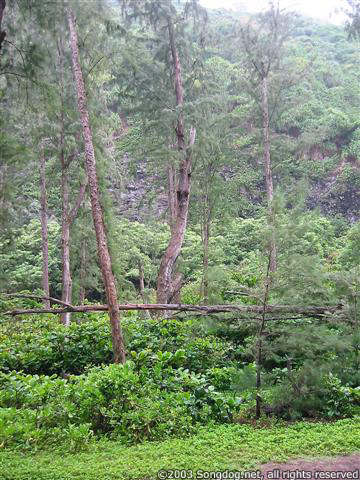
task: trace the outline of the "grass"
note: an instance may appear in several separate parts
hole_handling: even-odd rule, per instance
[[[234,425],[222,426],[209,430],[203,429],[198,435],[185,439],[172,439],[161,442],[150,442],[135,446],[127,447],[114,441],[104,440],[91,444],[86,452],[72,453],[64,453],[60,447],[54,451],[42,451],[31,453],[4,449],[0,454],[0,480],[61,480],[84,479],[88,480],[139,479],[152,479],[160,469],[181,469],[192,470],[195,479],[197,470],[245,470],[254,469],[264,462],[275,461],[283,462],[290,458],[305,456],[327,456],[350,453],[360,451],[360,417],[325,424],[300,422],[289,426],[274,426],[270,428],[258,428],[248,425]]]

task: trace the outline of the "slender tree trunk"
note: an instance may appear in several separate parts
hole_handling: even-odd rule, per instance
[[[79,301],[81,305],[83,305],[86,297],[85,279],[86,265],[86,257],[85,242],[83,241],[81,242],[80,253],[80,274],[79,272],[80,280],[80,288]]]
[[[42,257],[43,261],[42,276],[42,282],[44,294],[45,297],[49,297],[49,284],[48,261],[48,233],[47,202],[46,187],[45,164],[46,163],[45,156],[44,148],[42,145],[41,149],[40,160],[40,214],[41,218],[42,238]],[[44,307],[49,309],[50,305],[49,300],[45,299],[44,302]]]
[[[259,328],[257,333],[256,350],[255,360],[256,368],[256,418],[259,419],[261,415],[261,404],[262,400],[260,391],[261,387],[261,374],[263,362],[263,339],[264,331],[266,320],[266,313],[268,305],[268,302],[270,283],[271,252],[269,252],[269,258],[266,275],[265,282],[265,287],[264,294],[261,317]]]
[[[268,90],[267,77],[265,74],[262,79],[262,103],[263,125],[264,156],[264,164],[266,187],[267,193],[268,211],[271,234],[269,252],[270,250],[270,272],[276,272],[276,252],[275,229],[275,223],[273,203],[273,182],[271,168],[270,140],[269,125],[268,96]]]
[[[205,197],[205,204],[202,229],[203,253],[203,269],[202,292],[203,302],[205,306],[208,302],[208,274],[209,252],[209,247],[210,225],[211,213],[210,209],[208,192],[206,192]]]
[[[6,1],[4,0],[0,0],[0,54],[1,52],[1,48],[6,36],[6,32],[2,30],[2,23],[4,12],[6,5]]]
[[[62,245],[62,295],[61,300],[70,304],[72,303],[72,282],[70,264],[70,224],[68,214],[69,209],[68,196],[68,174],[67,169],[62,161],[62,185],[63,207],[62,230],[62,239],[61,237]],[[71,318],[71,314],[68,312],[62,315],[62,323],[67,326],[70,324]]]
[[[72,282],[70,266],[70,235],[69,212],[69,189],[68,166],[65,160],[65,148],[64,144],[65,128],[64,111],[65,107],[64,92],[64,88],[63,43],[61,37],[58,44],[59,59],[60,61],[60,98],[61,102],[60,123],[60,152],[61,174],[62,204],[62,235],[61,239],[62,249],[62,295],[61,300],[69,304],[72,304]],[[66,312],[61,317],[61,321],[64,325],[69,326],[71,320],[71,316],[70,312]]]
[[[203,226],[203,302],[205,306],[208,302],[208,287],[209,283],[208,278],[208,273],[209,251],[209,243],[210,225],[208,221],[206,221]]]
[[[112,270],[112,266],[105,229],[103,215],[99,197],[99,192],[96,169],[96,163],[89,117],[86,101],[86,95],[84,82],[81,68],[76,27],[75,16],[70,6],[66,3],[67,16],[69,25],[73,67],[79,112],[82,126],[85,149],[85,163],[89,186],[92,213],[96,236],[99,260],[103,278],[112,330],[112,338],[114,354],[114,363],[124,363],[126,362],[124,343],[120,321],[120,313],[114,276]]]
[[[175,130],[177,139],[177,148],[180,158],[176,191],[176,211],[171,231],[171,235],[168,246],[162,258],[158,274],[157,285],[157,301],[163,303],[168,303],[174,296],[179,297],[181,286],[181,280],[178,274],[175,282],[173,280],[173,273],[176,261],[180,253],[182,246],[187,223],[191,182],[192,155],[191,148],[195,141],[196,131],[194,127],[191,127],[189,144],[187,146],[185,140],[184,118],[182,110],[184,102],[183,85],[180,61],[175,41],[175,36],[174,27],[170,18],[168,20],[168,29],[170,46],[174,71],[174,82],[176,98],[176,105],[179,111],[178,117]]]

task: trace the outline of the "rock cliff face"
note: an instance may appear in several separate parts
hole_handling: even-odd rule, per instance
[[[308,198],[307,203],[309,209],[320,208],[323,214],[328,215],[333,215],[340,214],[352,222],[360,220],[360,163],[358,159],[351,155],[346,154],[338,147],[334,152],[318,146],[309,151],[309,160],[317,164],[324,164],[331,156],[335,161],[335,165],[325,170],[321,178],[313,179],[311,183],[311,193]]]
[[[163,219],[166,215],[168,205],[167,194],[164,187],[161,175],[155,174],[150,170],[146,159],[133,165],[128,156],[124,155],[123,159],[117,163],[118,169],[117,174],[110,181],[110,190],[113,197],[115,209],[118,215],[134,221],[144,221],[148,219]]]
[[[360,217],[360,161],[353,156],[343,154],[340,148],[329,149],[315,144],[304,155],[300,162],[306,162],[310,170],[317,172],[310,176],[310,192],[305,205],[311,210],[319,207],[324,215],[341,215],[351,222],[359,221]],[[111,179],[110,183],[116,211],[119,215],[135,221],[144,221],[151,219],[165,220],[167,215],[168,203],[165,174],[159,171],[155,173],[145,158],[134,165],[126,154],[117,164],[118,171]],[[251,202],[260,203],[263,185],[258,185],[259,190],[255,196],[243,189],[242,193]],[[236,174],[230,167],[220,173],[225,182],[232,179]],[[276,179],[277,183],[281,185],[281,177]]]

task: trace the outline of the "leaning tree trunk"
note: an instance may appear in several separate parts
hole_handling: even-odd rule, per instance
[[[42,282],[44,294],[45,297],[49,297],[49,284],[48,261],[48,229],[47,206],[46,186],[45,165],[45,155],[44,148],[42,145],[40,156],[40,215],[41,219],[42,239],[42,258],[43,262],[42,271]],[[44,299],[44,308],[50,308],[50,303],[48,299]]]
[[[181,278],[178,274],[173,280],[173,273],[176,262],[181,250],[187,223],[191,182],[192,155],[191,148],[195,141],[196,131],[194,127],[191,127],[189,144],[186,145],[185,138],[184,117],[182,112],[184,101],[183,85],[180,60],[175,41],[175,36],[174,27],[170,18],[168,18],[168,26],[169,40],[174,71],[174,82],[176,98],[176,105],[179,112],[175,130],[177,139],[177,147],[180,157],[180,161],[177,176],[177,185],[172,181],[175,176],[169,169],[169,187],[172,183],[174,188],[176,188],[176,201],[171,200],[171,234],[168,246],[162,258],[158,274],[157,283],[157,302],[162,303],[168,303],[174,298],[179,298],[179,294],[181,287]],[[169,197],[170,199],[174,198],[173,192],[170,192]]]
[[[103,215],[99,197],[99,192],[96,169],[96,162],[89,117],[86,101],[85,87],[80,63],[77,34],[76,30],[74,13],[69,5],[67,5],[67,15],[70,32],[70,36],[73,68],[78,106],[82,127],[85,150],[85,165],[88,179],[92,213],[96,236],[98,253],[106,295],[110,320],[112,329],[112,338],[114,354],[114,363],[125,363],[126,359],[125,354],[124,341],[120,321],[120,313],[114,276],[112,270],[112,266],[105,229]]]
[[[276,251],[275,228],[275,218],[273,202],[273,184],[271,168],[270,140],[269,125],[268,96],[267,76],[265,74],[262,79],[262,104],[263,126],[264,156],[264,165],[267,196],[268,210],[270,230],[270,235],[271,235],[269,248],[270,256],[270,272],[276,272]]]

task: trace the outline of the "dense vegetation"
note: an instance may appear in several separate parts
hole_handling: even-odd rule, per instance
[[[10,479],[90,478],[152,478],[160,468],[197,469],[253,468],[269,460],[284,460],[293,455],[349,453],[360,449],[360,248],[360,127],[359,52],[356,1],[348,30],[280,10],[273,4],[262,14],[203,9],[197,1],[143,0],[49,2],[0,0],[0,223],[0,478]],[[155,304],[198,305],[198,311],[175,310],[119,312],[119,303]],[[107,305],[108,314],[95,311],[74,313],[71,306]],[[207,315],[206,307],[231,305],[233,310]],[[15,310],[36,310],[33,314],[10,314]],[[62,313],[50,313],[55,305]]]

